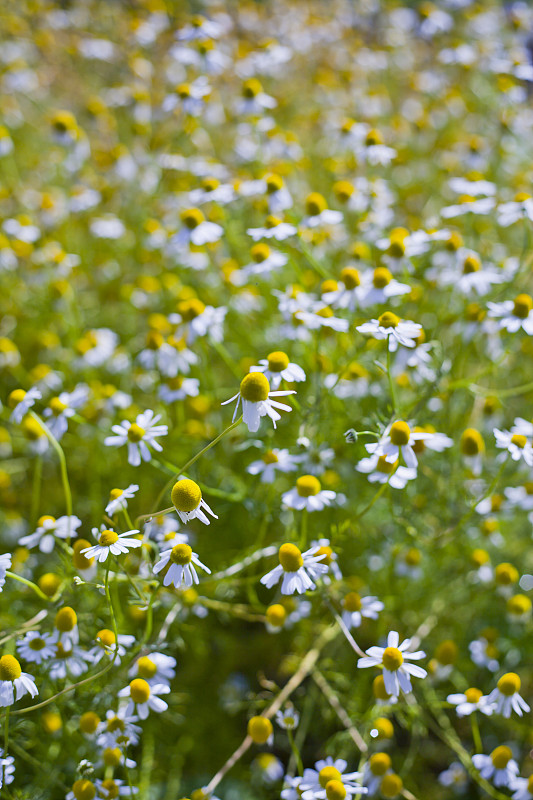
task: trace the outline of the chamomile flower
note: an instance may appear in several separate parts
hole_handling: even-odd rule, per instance
[[[517,777],[514,781],[512,789],[513,789],[512,800],[533,800],[533,775],[531,775],[527,778]]]
[[[506,449],[511,456],[513,461],[518,461],[522,458],[528,466],[533,466],[533,448],[531,444],[527,439],[525,435],[518,433],[513,433],[509,431],[504,431],[494,428],[493,432],[496,439],[496,447],[502,449]]]
[[[314,768],[305,768],[298,788],[303,800],[339,800],[356,795],[366,794],[368,790],[359,784],[362,775],[358,772],[346,772],[347,762],[343,759],[334,759],[329,755],[327,758],[316,762]]]
[[[32,698],[38,694],[38,690],[32,675],[22,672],[20,665],[17,659],[11,655],[5,655],[0,658],[0,707],[10,706],[26,694],[30,694]]]
[[[127,510],[128,500],[133,498],[139,489],[139,486],[135,484],[131,484],[125,490],[117,489],[112,489],[110,493],[110,499],[105,509],[106,514],[111,517],[120,511]]]
[[[106,778],[104,779],[97,779],[95,782],[98,797],[104,800],[114,800],[118,797],[136,795],[139,787],[135,787],[123,780],[115,778]],[[135,767],[135,763],[128,759],[126,765],[129,768],[132,763]],[[107,767],[106,760],[104,753],[104,763]]]
[[[468,689],[463,693],[456,693],[448,695],[447,700],[451,704],[456,706],[456,712],[458,717],[469,715],[478,710],[485,715],[490,716],[494,709],[494,704],[488,696],[484,696],[479,689],[473,687]]]
[[[377,752],[372,754],[366,763],[363,774],[363,784],[367,789],[369,795],[375,795],[379,790],[384,776],[392,774],[392,762],[390,756],[384,752]]]
[[[98,540],[98,544],[84,549],[79,552],[89,559],[94,557],[100,563],[106,561],[110,554],[116,556],[126,553],[131,549],[139,547],[143,544],[140,539],[134,538],[130,535],[139,533],[138,529],[119,534],[112,530],[107,528],[102,524],[100,528],[92,528],[92,535]]]
[[[142,461],[150,461],[152,457],[149,446],[159,452],[164,448],[155,440],[159,437],[167,435],[168,431],[167,425],[156,425],[162,416],[156,415],[151,409],[137,415],[135,423],[125,421],[118,425],[113,425],[112,430],[115,435],[106,437],[103,443],[107,446],[119,447],[127,443],[128,450],[128,462],[133,466],[139,466]]]
[[[80,384],[71,393],[63,392],[50,400],[48,406],[43,412],[43,416],[48,419],[47,424],[48,428],[56,439],[60,440],[68,429],[68,419],[72,418],[75,414],[77,409],[85,404],[89,397],[89,389],[85,384]]]
[[[297,310],[294,317],[309,330],[318,330],[322,328],[327,328],[339,332],[347,332],[349,328],[349,324],[348,320],[334,316],[332,309],[321,302],[313,304],[309,310]]]
[[[523,716],[523,712],[529,712],[530,708],[529,706],[520,695],[521,681],[520,677],[515,673],[510,672],[503,675],[497,682],[497,686],[488,696],[487,700],[494,704],[494,708],[496,712],[507,718],[511,717],[511,712],[515,711],[519,716]]]
[[[398,632],[392,631],[388,635],[386,648],[374,646],[365,651],[368,655],[358,660],[358,668],[364,668],[381,665],[383,669],[383,676],[386,691],[393,696],[398,696],[401,690],[408,694],[412,691],[411,676],[422,678],[426,677],[427,671],[420,666],[408,663],[411,660],[418,660],[425,657],[425,651],[407,652],[411,642],[410,638],[404,640],[400,646]]]
[[[19,424],[23,418],[34,405],[36,401],[42,399],[42,394],[37,388],[33,387],[26,391],[19,389],[13,390],[8,397],[8,405],[12,410],[10,417],[11,422]]]
[[[132,717],[134,711],[141,720],[146,720],[151,710],[157,713],[161,713],[168,708],[168,704],[160,698],[160,695],[169,694],[171,690],[169,686],[165,684],[157,684],[151,687],[147,681],[141,678],[135,678],[125,687],[118,692],[119,698],[130,698],[126,710],[126,716]]]
[[[498,224],[503,227],[507,227],[513,224],[519,220],[526,220],[533,221],[533,198],[529,195],[525,193],[518,193],[512,201],[500,204],[497,208],[498,216]]]
[[[297,234],[297,228],[293,225],[283,221],[276,217],[271,216],[267,218],[265,227],[253,228],[247,229],[246,233],[255,241],[262,239],[274,239],[277,241],[283,241]]]
[[[6,553],[1,555],[0,556],[0,592],[2,591],[5,583],[6,577],[6,572],[11,568],[12,562],[12,558],[10,553]]]
[[[300,716],[298,712],[293,706],[288,706],[281,710],[277,711],[275,717],[276,722],[283,730],[293,730],[298,727]]]
[[[17,640],[16,646],[19,655],[25,662],[35,663],[39,665],[54,656],[56,651],[56,639],[53,634],[45,633],[41,633],[38,631],[30,631],[21,639]]]
[[[238,114],[258,116],[262,115],[267,109],[276,108],[277,101],[272,97],[264,92],[261,83],[255,78],[250,78],[243,83],[241,100],[236,103],[236,111]]]
[[[194,397],[198,396],[200,390],[199,385],[199,380],[192,378],[184,378],[177,376],[168,380],[168,382],[159,386],[158,391],[159,397],[166,403],[172,403],[184,400],[188,397]]]
[[[476,754],[472,756],[472,761],[474,765],[480,772],[482,778],[492,781],[496,787],[507,787],[512,788],[519,771],[518,765],[512,757],[512,751],[507,745],[500,745],[493,750],[490,755]]]
[[[510,333],[515,333],[521,329],[529,335],[533,335],[533,300],[530,295],[523,293],[517,296],[514,301],[505,301],[500,303],[490,302],[487,303],[489,316],[499,320],[499,327],[506,330]]]
[[[138,720],[137,716],[126,713],[126,706],[123,706],[117,711],[110,710],[106,711],[106,719],[99,724],[96,731],[97,735],[97,745],[102,748],[111,747],[115,747],[118,745],[137,744],[142,730],[139,726],[135,724]]]
[[[486,638],[482,637],[469,643],[470,656],[473,662],[479,666],[484,667],[495,673],[498,670],[499,666],[498,660],[496,659],[497,651],[492,641],[489,642]]]
[[[411,468],[400,465],[396,462],[389,462],[384,455],[375,455],[361,459],[355,467],[357,471],[366,474],[370,483],[378,482],[382,484],[387,483],[393,488],[399,489],[403,489],[409,481],[417,478],[417,472],[416,468]]]
[[[11,784],[14,780],[15,773],[14,756],[4,755],[4,750],[0,748],[0,789],[5,785]]]
[[[172,548],[161,552],[159,561],[154,565],[153,570],[155,575],[169,565],[169,567],[164,577],[163,584],[165,587],[172,583],[178,590],[183,584],[187,587],[192,587],[193,583],[198,584],[199,580],[195,567],[199,567],[209,574],[212,571],[200,561],[197,554],[193,552],[191,546],[185,543],[179,543]]]
[[[379,267],[374,270],[372,274],[365,272],[361,279],[361,285],[359,291],[359,302],[361,309],[371,305],[385,304],[390,298],[407,294],[411,291],[411,287],[396,280],[391,273],[386,267]]]
[[[393,423],[384,433],[382,437],[378,442],[366,444],[366,449],[371,455],[384,456],[386,461],[393,464],[403,458],[408,468],[416,470],[418,463],[414,448],[418,442],[429,443],[433,437],[435,448],[450,446],[451,440],[441,441],[438,437],[443,435],[422,431],[412,430],[406,422],[398,420]]]
[[[271,398],[295,394],[295,390],[270,391],[270,385],[268,380],[262,372],[251,372],[241,380],[239,392],[228,400],[224,401],[221,405],[225,405],[237,399],[233,419],[235,420],[241,401],[243,410],[243,420],[247,426],[249,431],[255,433],[259,428],[261,417],[268,415],[276,429],[276,423],[281,417],[277,409],[289,412],[293,411],[291,407]]]
[[[76,644],[64,645],[59,640],[56,644],[54,656],[47,661],[47,666],[49,671],[49,675],[52,680],[63,680],[68,676],[76,678],[85,673],[89,669],[88,664],[91,660],[90,654]]]
[[[304,370],[298,365],[289,361],[289,358],[285,352],[281,351],[274,351],[269,354],[266,359],[261,359],[258,365],[250,367],[250,372],[263,373],[274,389],[278,388],[283,380],[287,382],[301,382],[306,380],[306,376]]]
[[[321,483],[315,475],[304,475],[297,479],[295,487],[282,495],[282,504],[286,507],[296,510],[302,510],[315,511],[320,510],[334,502],[337,496],[336,492],[322,489]]]
[[[248,473],[254,475],[260,475],[260,479],[262,483],[271,483],[275,480],[277,472],[288,473],[297,469],[302,457],[297,455],[291,455],[288,449],[274,449],[266,451],[261,459],[251,462],[246,469]]]
[[[243,286],[252,279],[260,277],[268,278],[272,272],[277,271],[287,264],[288,256],[278,251],[273,250],[265,243],[257,243],[251,249],[252,262],[239,269],[233,271],[230,276],[231,283],[237,286]]]
[[[384,339],[388,339],[388,348],[390,352],[395,352],[399,345],[407,347],[415,347],[417,339],[422,331],[422,325],[408,320],[403,320],[394,313],[390,311],[385,311],[378,319],[374,319],[361,325],[356,327],[356,330],[364,334],[368,334],[379,340]]]
[[[203,498],[200,486],[192,480],[185,478],[180,478],[174,485],[171,494],[171,499],[181,521],[181,522],[186,523],[196,518],[208,526],[211,522],[206,515],[205,511],[217,520],[218,518]]]
[[[327,208],[327,204],[325,198],[317,192],[313,192],[306,198],[305,205],[306,214],[301,223],[304,228],[314,228],[323,225],[336,225],[341,223],[343,219],[342,212],[332,210]]]
[[[95,664],[99,663],[104,656],[112,658],[115,665],[119,666],[121,662],[121,658],[126,655],[127,649],[131,647],[135,642],[135,637],[131,635],[121,634],[118,635],[118,648],[117,645],[117,639],[113,631],[106,629],[101,629],[96,636],[96,646],[91,649],[87,654],[88,658]]]
[[[172,657],[159,652],[152,652],[137,658],[128,673],[130,677],[137,677],[145,679],[150,685],[157,684],[169,683],[175,676],[176,659]]]
[[[196,297],[179,302],[176,313],[169,316],[170,323],[179,325],[180,335],[185,335],[187,344],[192,344],[197,338],[207,336],[210,340],[220,342],[223,338],[223,325],[227,309],[223,306],[217,307],[207,306]]]
[[[385,607],[383,603],[375,596],[371,596],[361,597],[358,592],[351,591],[342,599],[342,619],[348,630],[359,627],[364,618],[371,619],[377,619],[379,614]]]
[[[38,546],[41,552],[47,554],[51,553],[54,549],[56,538],[65,539],[75,536],[78,528],[81,526],[82,522],[77,516],[63,516],[57,519],[48,515],[44,515],[38,521],[38,526],[35,532],[27,535],[23,537],[19,540],[19,544],[25,547],[32,548]]]
[[[169,243],[170,247],[178,251],[182,249],[187,249],[190,245],[199,246],[218,241],[223,236],[223,230],[221,226],[215,223],[207,221],[202,211],[197,208],[192,208],[181,211],[182,228],[171,239]]]
[[[314,579],[328,571],[328,567],[321,562],[325,559],[325,554],[318,555],[319,547],[315,546],[302,553],[295,545],[286,542],[278,550],[279,565],[261,578],[261,583],[269,588],[281,581],[281,593],[288,595],[295,593],[302,594],[308,590],[315,588]]]

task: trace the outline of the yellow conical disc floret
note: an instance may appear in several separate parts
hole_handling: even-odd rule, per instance
[[[10,655],[5,655],[0,658],[0,681],[9,681],[13,682],[19,678],[22,672],[21,667],[17,659]]]
[[[269,719],[263,716],[254,716],[249,720],[247,728],[248,734],[256,744],[265,744],[272,734],[273,730],[273,726]]]
[[[174,506],[177,510],[186,513],[191,512],[199,506],[202,499],[202,493],[200,488],[197,483],[189,479],[181,479],[174,484],[171,495],[171,499]]]
[[[269,382],[263,373],[257,372],[251,372],[242,379],[240,386],[240,392],[242,399],[251,402],[258,402],[265,401],[268,397],[270,390]]]

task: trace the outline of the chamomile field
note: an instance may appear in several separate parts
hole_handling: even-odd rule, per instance
[[[0,791],[3,800],[341,800],[367,798],[532,800],[533,592],[533,6],[525,2],[358,0],[183,0],[4,0],[0,13]]]

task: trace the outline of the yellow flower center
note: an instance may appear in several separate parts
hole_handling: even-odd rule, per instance
[[[49,406],[54,416],[58,416],[68,408],[68,405],[62,401],[61,401],[59,397],[55,397],[50,400]]]
[[[473,704],[476,704],[482,696],[482,692],[478,689],[473,687],[466,690],[465,694],[466,698],[466,702]]]
[[[480,260],[477,256],[471,255],[466,257],[463,263],[463,274],[471,274],[480,270],[481,266]]]
[[[391,760],[389,755],[384,752],[377,752],[370,757],[369,765],[372,773],[377,776],[383,776],[391,767]]]
[[[57,613],[55,619],[55,627],[61,632],[69,632],[77,625],[77,615],[73,608],[67,606],[60,609]]]
[[[463,433],[461,437],[461,452],[467,456],[474,456],[484,451],[484,443],[481,434],[475,428],[468,428]]]
[[[330,565],[333,560],[333,551],[331,547],[327,546],[323,546],[315,553],[315,557],[316,556],[324,555],[323,556],[321,563],[326,565]]]
[[[117,716],[107,719],[107,730],[112,733],[116,732],[117,730],[124,731],[125,727],[124,721]]]
[[[327,766],[320,770],[318,777],[321,788],[325,788],[327,784],[331,781],[341,781],[342,776],[338,769],[332,766]]]
[[[510,563],[505,562],[496,566],[495,571],[495,579],[498,584],[507,586],[516,583],[519,578],[519,574],[516,568]]]
[[[115,768],[119,766],[121,759],[121,752],[119,748],[105,748],[103,752],[103,757],[104,765]]]
[[[271,372],[280,372],[287,368],[289,364],[289,359],[287,355],[282,351],[275,351],[270,353],[267,357],[268,361],[268,367]]]
[[[456,232],[452,232],[449,238],[445,244],[446,249],[451,252],[456,252],[463,244],[463,238],[460,234]]]
[[[116,542],[119,538],[117,533],[111,530],[105,530],[100,533],[99,539],[99,544],[105,547],[109,547]]]
[[[491,754],[491,758],[493,765],[496,769],[500,770],[505,768],[512,757],[512,753],[509,747],[502,745],[494,749]]]
[[[306,199],[305,205],[306,209],[306,213],[310,216],[317,216],[327,208],[327,204],[325,198],[321,194],[314,192],[309,195]]]
[[[157,672],[157,666],[148,656],[144,656],[138,659],[137,665],[137,669],[139,677],[146,679],[153,678]]]
[[[507,609],[510,614],[517,616],[522,616],[529,613],[532,607],[532,603],[529,597],[523,594],[517,594],[507,600]]]
[[[264,374],[259,372],[251,372],[242,379],[240,386],[240,394],[243,399],[255,403],[265,401],[268,397],[270,390],[270,386],[268,381]]]
[[[92,711],[88,711],[83,714],[80,718],[80,730],[84,733],[89,734],[93,734],[96,730],[100,722],[100,718],[96,713]]]
[[[279,604],[273,604],[267,608],[266,612],[266,616],[269,623],[271,625],[274,627],[281,627],[284,623],[287,616],[287,613],[283,605]]]
[[[377,129],[372,129],[367,133],[365,141],[367,146],[371,146],[378,145],[383,143],[383,138],[381,132]]]
[[[215,190],[221,184],[216,178],[212,177],[207,177],[203,179],[202,184],[204,191],[211,192]]]
[[[269,719],[263,716],[253,716],[248,722],[247,730],[248,734],[256,744],[265,744],[273,732],[273,726]]]
[[[94,558],[87,558],[85,554],[83,554],[79,551],[91,546],[91,544],[88,540],[80,539],[75,542],[73,549],[73,563],[77,570],[87,570],[94,562]],[[52,594],[54,594],[59,584],[58,582]]]
[[[190,563],[192,558],[192,548],[188,544],[184,543],[180,543],[173,547],[171,553],[170,558],[172,562],[181,566],[184,566]]]
[[[269,257],[270,253],[270,248],[267,244],[263,243],[258,243],[251,248],[250,252],[252,259],[255,263],[262,263]]]
[[[10,408],[14,409],[17,405],[23,401],[26,395],[25,391],[21,389],[17,389],[12,391],[9,395],[8,400],[8,404]]]
[[[332,279],[329,279],[322,282],[320,290],[322,294],[335,291],[338,289],[338,282]]]
[[[242,93],[244,98],[249,99],[253,99],[259,94],[263,91],[261,83],[256,78],[252,78],[244,82],[242,89]]]
[[[114,800],[119,797],[120,792],[119,787],[113,779],[109,778],[104,780],[103,779],[101,786],[105,797],[109,800]]]
[[[411,433],[409,426],[403,421],[395,421],[391,427],[390,432],[390,438],[393,445],[400,446],[404,446],[408,444]]]
[[[130,442],[134,443],[138,443],[142,440],[144,436],[146,431],[136,423],[132,423],[128,430],[127,436]]]
[[[136,678],[130,682],[130,695],[133,702],[137,704],[142,704],[148,701],[150,694],[150,687],[146,680],[140,678]]]
[[[298,547],[290,543],[286,543],[280,546],[278,554],[280,564],[286,572],[296,572],[299,568],[303,566],[303,560],[301,552]]]
[[[181,212],[181,219],[185,226],[191,230],[193,230],[201,224],[205,219],[204,215],[201,210],[196,208],[191,208],[193,209],[188,209]]]
[[[343,203],[347,202],[355,191],[354,186],[348,181],[339,181],[334,184],[333,189],[335,194],[339,201]]]
[[[0,658],[0,681],[14,681],[20,677],[22,671],[19,663],[17,659],[10,655],[5,655]]]
[[[524,293],[519,295],[515,298],[513,312],[514,316],[522,319],[526,319],[533,307],[533,300],[530,295]]]
[[[202,497],[202,493],[200,488],[197,483],[189,479],[181,479],[175,483],[171,493],[171,499],[175,508],[179,511],[188,513],[199,507]]]
[[[42,638],[38,637],[34,637],[28,644],[31,650],[38,651],[42,650],[46,645],[45,641]]]
[[[451,665],[457,660],[458,654],[458,648],[453,640],[445,640],[440,643],[436,649],[435,655],[439,663],[443,665]]]
[[[96,640],[102,647],[115,647],[116,640],[114,632],[108,629],[102,629],[97,633]]]
[[[327,800],[344,800],[347,794],[347,791],[342,782],[338,780],[329,780],[325,788]]]
[[[304,475],[297,479],[296,484],[297,493],[302,497],[308,497],[317,495],[321,489],[320,481],[314,475]]]
[[[377,675],[373,682],[373,693],[376,698],[384,701],[389,700],[390,696],[386,690],[383,677],[382,675]]]
[[[391,773],[392,774],[385,775],[381,783],[380,791],[385,798],[394,798],[402,791],[403,785],[402,779],[397,774]]]
[[[377,732],[377,739],[390,739],[393,737],[394,731],[393,725],[388,718],[380,717],[375,720],[374,724],[374,728]]]
[[[345,267],[341,272],[341,279],[345,286],[347,290],[352,290],[356,288],[360,285],[360,276],[359,272],[356,268],[352,267]]]
[[[381,456],[378,458],[378,462],[376,466],[377,471],[384,474],[391,474],[395,468],[398,462],[392,463],[387,461],[385,456]]]
[[[362,607],[361,599],[360,595],[356,592],[350,592],[344,597],[343,604],[344,609],[350,612],[360,611]]]
[[[521,678],[515,673],[510,672],[505,674],[498,680],[497,687],[502,694],[506,696],[511,696],[520,691],[521,685]]]
[[[262,459],[265,464],[269,464],[278,463],[279,460],[278,457],[273,451],[269,450],[263,455]]]
[[[526,436],[519,434],[514,434],[511,439],[511,443],[515,445],[519,448],[521,449],[525,448],[526,444],[527,444],[527,440]]]
[[[184,300],[178,303],[177,309],[184,322],[189,322],[202,314],[205,309],[205,304],[197,298],[193,298],[186,300]]]
[[[272,194],[278,191],[282,188],[283,184],[283,180],[279,175],[275,174],[269,174],[265,180],[268,194]]]
[[[110,490],[110,500],[115,500],[119,498],[123,493],[123,490],[117,488]]]
[[[96,789],[94,784],[90,780],[82,778],[76,781],[75,782],[72,787],[72,791],[76,800],[93,800],[96,794]]]
[[[403,241],[397,239],[390,242],[387,252],[389,256],[393,258],[398,259],[403,257],[405,253],[405,245]]]
[[[398,670],[403,663],[404,659],[402,654],[398,648],[394,647],[387,647],[384,651],[382,660],[384,668],[392,672]]]
[[[392,274],[387,268],[383,267],[379,267],[374,270],[373,277],[373,284],[375,288],[382,289],[391,282],[392,278]]]
[[[379,326],[383,328],[396,328],[401,320],[397,315],[390,311],[386,311],[378,317]]]

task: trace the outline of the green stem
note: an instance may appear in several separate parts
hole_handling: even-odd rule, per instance
[[[30,410],[29,414],[41,427],[56,453],[59,459],[61,479],[65,498],[66,511],[68,518],[68,531],[67,542],[70,546],[71,531],[72,503],[72,496],[69,482],[65,455],[61,446],[42,419],[36,414]]]
[[[32,589],[39,597],[47,602],[51,601],[50,600],[35,583],[27,579],[8,570],[6,572],[6,576],[12,578],[17,581],[26,585]]]
[[[303,553],[307,548],[307,541],[308,519],[308,509],[304,508],[302,511],[301,527],[300,544],[300,549]]]
[[[303,775],[303,765],[299,750],[296,745],[292,730],[288,729],[286,730],[289,742],[293,756],[299,775]]]
[[[475,710],[470,716],[472,731],[473,740],[476,753],[483,753],[483,748],[477,716]]]
[[[9,732],[9,718],[10,708],[8,705],[5,710],[5,717],[4,740],[4,758],[6,758],[8,754]],[[5,786],[5,767],[3,764],[2,769],[2,785]]]
[[[392,406],[395,415],[397,415],[398,411],[397,401],[391,369],[391,362],[390,339],[390,335],[387,340],[387,370],[388,380]]]

